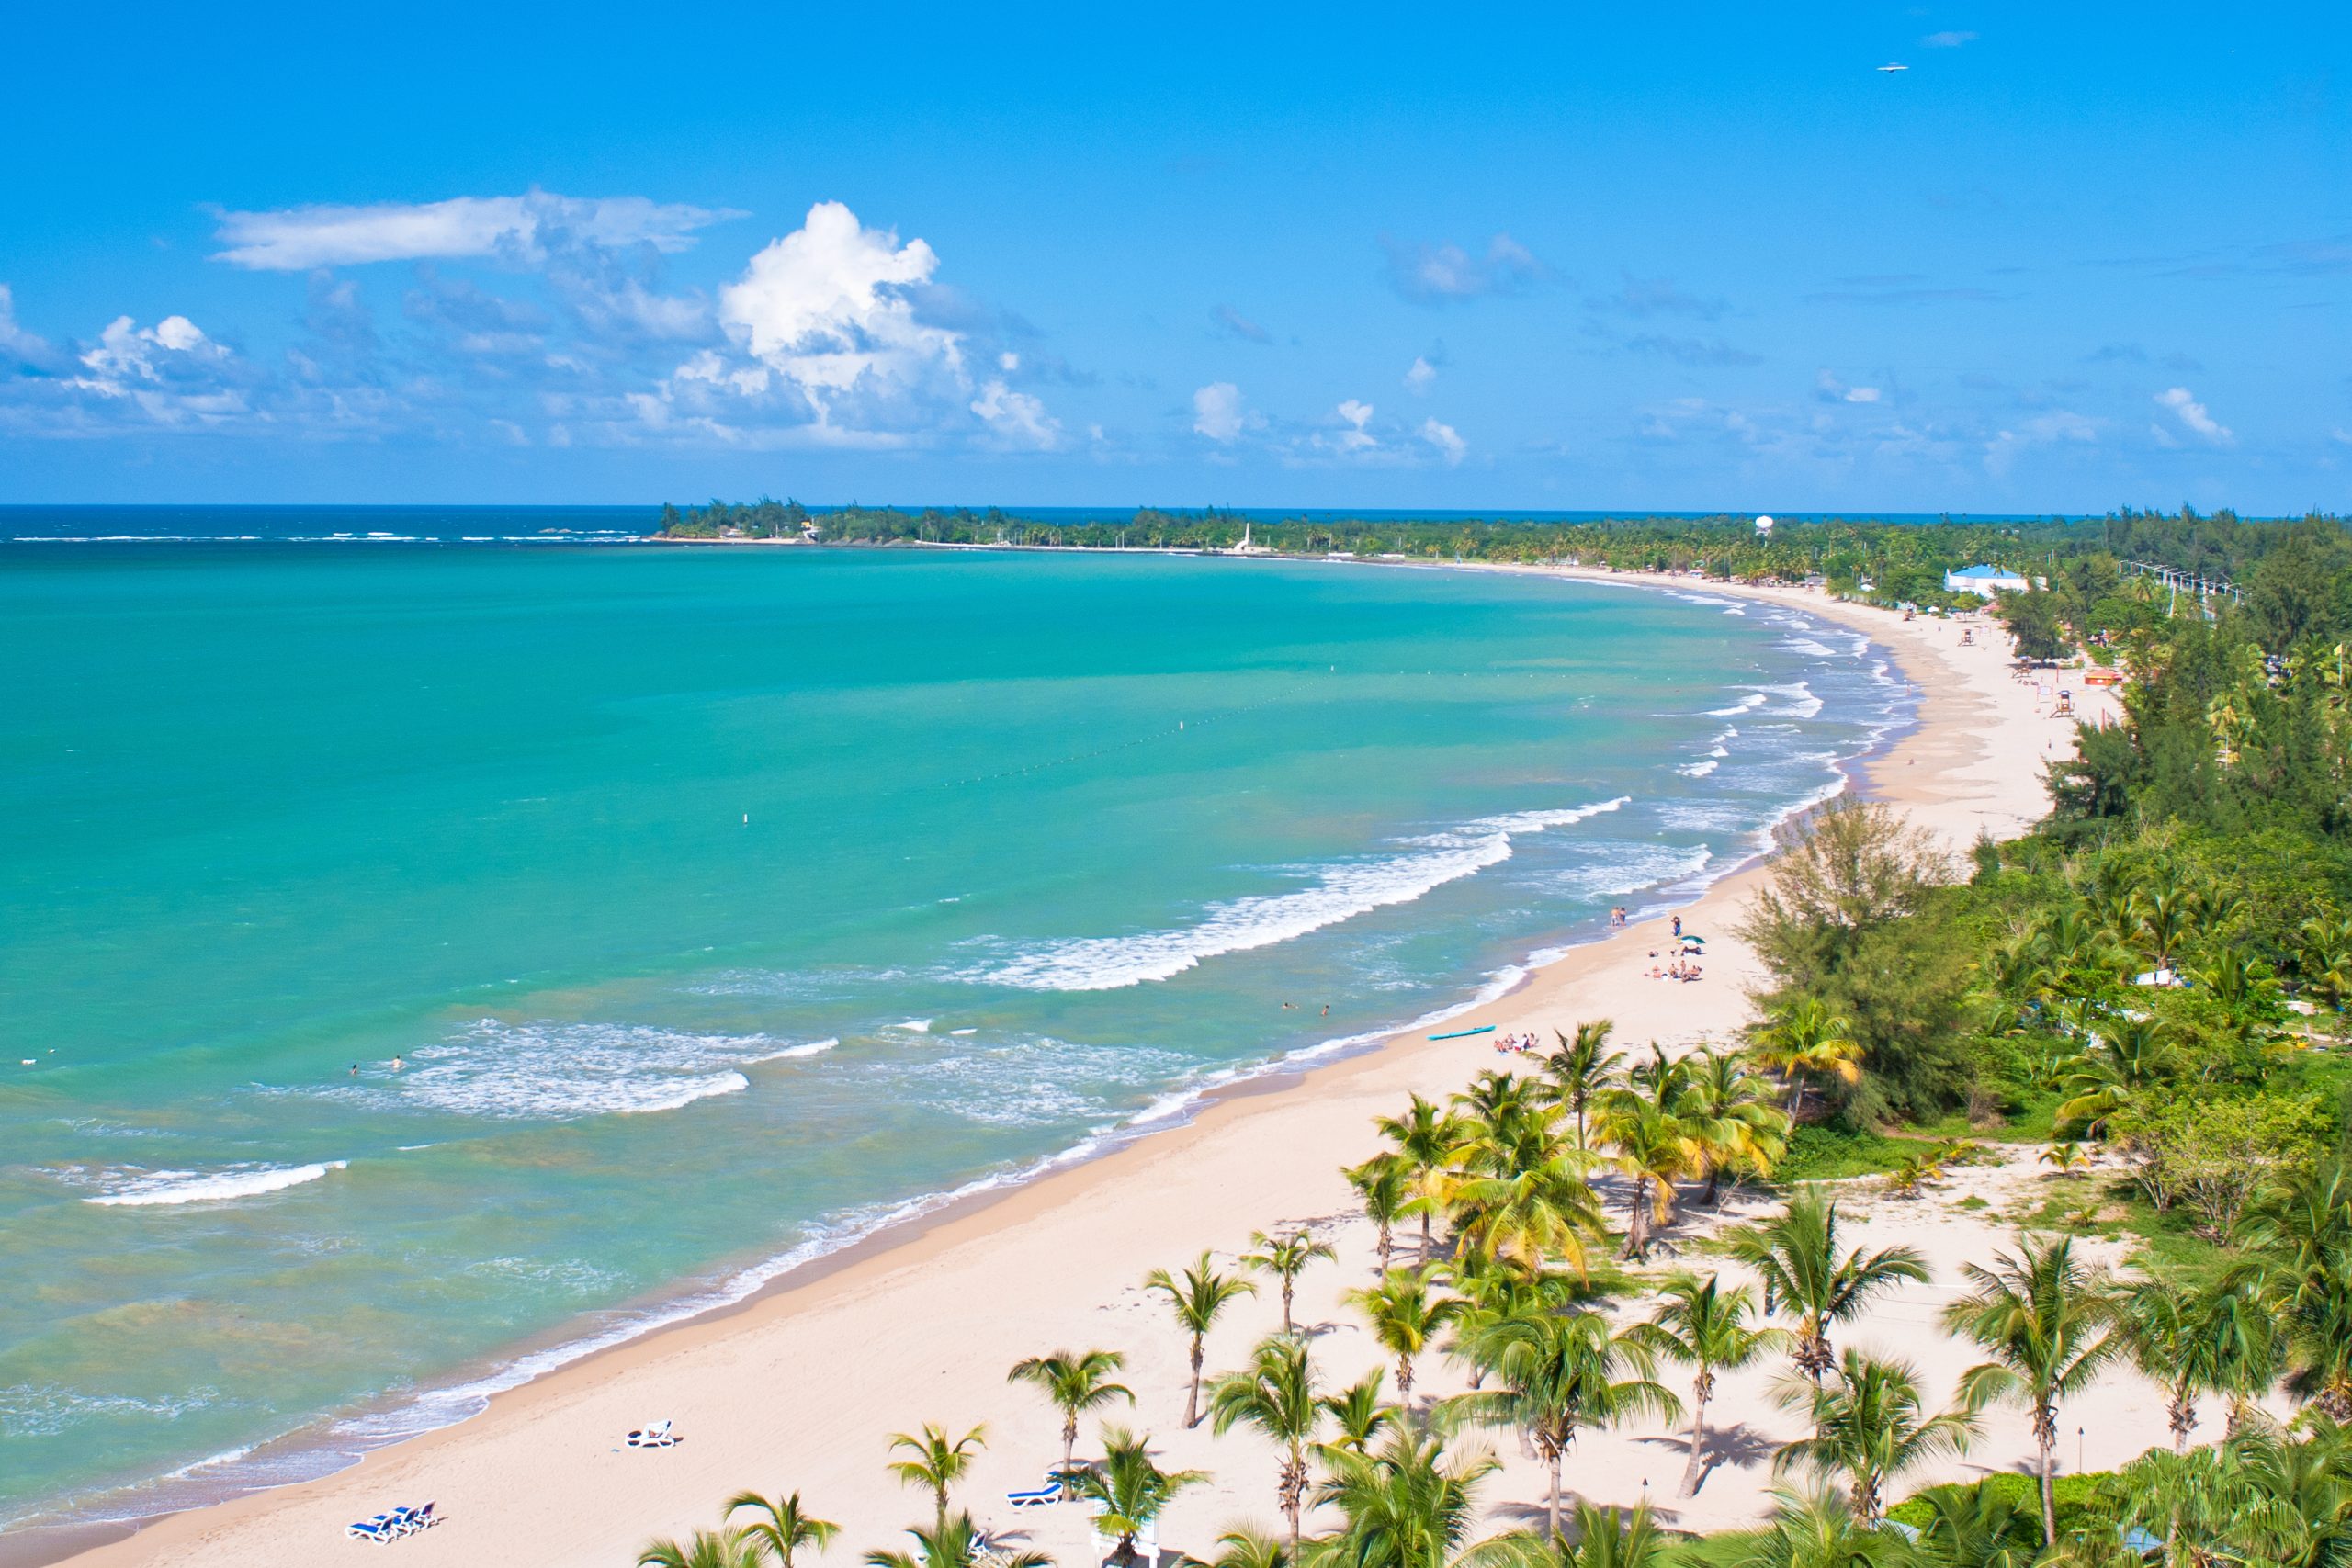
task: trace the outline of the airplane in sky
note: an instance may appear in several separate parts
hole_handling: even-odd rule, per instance
[[[1895,73],[1905,72],[1910,68],[1906,65],[1899,62],[1889,62],[1875,69],[1882,73]]]

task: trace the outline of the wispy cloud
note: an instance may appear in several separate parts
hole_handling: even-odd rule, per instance
[[[1656,355],[1690,367],[1733,367],[1760,364],[1762,357],[1718,338],[1682,337],[1655,333],[1634,334],[1619,340],[1623,347],[1635,352]]]
[[[1950,303],[1997,303],[2008,297],[1992,290],[1972,287],[1922,287],[1912,284],[1905,274],[1882,278],[1859,278],[1839,280],[1848,287],[1810,293],[1803,297],[1808,303],[1894,306]]]
[[[1434,448],[1448,467],[1459,466],[1466,454],[1468,445],[1454,428],[1431,417],[1424,420],[1418,433],[1420,438]]]
[[[635,197],[577,198],[534,190],[520,196],[452,198],[423,204],[317,205],[266,211],[221,211],[217,237],[225,244],[212,258],[252,270],[304,271],[318,267],[409,260],[508,257],[519,264],[537,263],[560,238],[611,249],[647,245],[664,253],[689,249],[698,230],[741,214]]]
[[[1958,49],[1977,39],[1979,35],[1973,31],[1957,30],[1942,30],[1927,35],[1920,39],[1924,47],[1941,49]]]
[[[1221,330],[1238,339],[1259,344],[1271,344],[1273,340],[1267,329],[1258,322],[1245,316],[1230,304],[1219,303],[1211,311],[1212,321]]]
[[[1426,393],[1438,378],[1439,370],[1426,355],[1417,355],[1402,378],[1403,385],[1417,396]]]
[[[1726,300],[1697,297],[1683,290],[1669,277],[1639,278],[1628,273],[1618,291],[1594,301],[1597,305],[1632,317],[1645,318],[1659,315],[1682,315],[1711,321],[1719,319],[1728,308]]]
[[[1550,276],[1549,270],[1534,254],[1507,233],[1498,232],[1489,240],[1483,253],[1476,255],[1456,243],[1410,245],[1384,238],[1391,284],[1402,297],[1419,303],[1440,303],[1521,292]]]

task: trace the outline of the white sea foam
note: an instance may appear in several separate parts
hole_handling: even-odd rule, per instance
[[[1621,807],[1630,796],[1575,807],[1515,813],[1478,819],[1448,832],[1416,840],[1407,854],[1311,868],[1312,886],[1292,893],[1253,896],[1211,906],[1197,924],[1120,937],[1086,938],[1043,944],[997,964],[956,975],[955,978],[1035,990],[1073,991],[1107,990],[1173,977],[1215,956],[1275,945],[1384,907],[1412,902],[1442,885],[1475,874],[1510,858],[1512,836],[1565,826]]]
[[[1770,699],[1762,690],[1751,690],[1748,694],[1731,706],[1712,710],[1705,710],[1705,716],[1728,717],[1744,716],[1764,705]]]
[[[840,1039],[829,1037],[810,1043],[787,1046],[763,1054],[744,1058],[745,1065],[750,1065],[782,1060],[803,1059],[821,1055],[839,1046]]]
[[[677,1110],[701,1100],[742,1091],[751,1087],[740,1066],[777,1056],[817,1054],[815,1045],[784,1042],[767,1034],[725,1035],[597,1022],[508,1022],[484,1018],[451,1040],[411,1051],[408,1071],[378,1084],[322,1091],[332,1097],[365,1096],[373,1100],[487,1119],[568,1121],[605,1114],[639,1114]]]
[[[1713,773],[1720,766],[1721,755],[1712,755],[1706,759],[1693,763],[1679,766],[1675,770],[1682,775],[1694,778],[1703,777]]]
[[[1747,687],[1757,705],[1761,706],[1774,697],[1786,699],[1784,705],[1764,707],[1765,714],[1772,716],[1811,718],[1823,712],[1824,703],[1803,680],[1792,683]]]
[[[100,1206],[166,1206],[230,1201],[269,1193],[313,1181],[347,1168],[348,1161],[334,1160],[300,1166],[237,1165],[209,1172],[176,1170],[144,1171],[130,1168],[107,1177],[112,1190],[84,1201]]]
[[[1836,651],[1811,638],[1800,637],[1784,641],[1780,646],[1791,651],[1824,658],[1836,657]]]

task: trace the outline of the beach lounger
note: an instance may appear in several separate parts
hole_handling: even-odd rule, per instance
[[[348,1537],[380,1542],[390,1541],[397,1534],[390,1515],[382,1515],[370,1521],[354,1522],[347,1527],[346,1533]]]
[[[414,1509],[401,1508],[395,1510],[395,1523],[398,1532],[402,1534],[414,1533],[429,1528],[438,1522],[435,1510],[435,1503],[430,1502]]]
[[[628,1446],[635,1448],[653,1448],[673,1446],[679,1439],[673,1430],[673,1421],[665,1420],[639,1430],[633,1430],[627,1434],[626,1440]]]
[[[1009,1492],[1006,1495],[1008,1504],[1015,1507],[1044,1506],[1058,1503],[1061,1498],[1061,1484],[1058,1477],[1053,1477],[1042,1487],[1035,1490]]]

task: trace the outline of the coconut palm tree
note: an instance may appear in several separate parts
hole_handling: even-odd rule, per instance
[[[1864,1524],[1875,1527],[1881,1520],[1886,1486],[1911,1471],[1935,1459],[1963,1452],[1979,1427],[1974,1409],[1967,1406],[1928,1416],[1915,1371],[1904,1362],[1869,1357],[1849,1348],[1841,1359],[1837,1378],[1825,1388],[1798,1374],[1784,1378],[1779,1392],[1783,1404],[1809,1407],[1815,1434],[1783,1446],[1774,1459],[1776,1474],[1802,1464],[1820,1474],[1841,1473],[1848,1481],[1851,1511]]]
[[[1673,1541],[1657,1526],[1646,1505],[1625,1511],[1614,1506],[1603,1508],[1579,1499],[1574,1510],[1573,1528],[1566,1538],[1533,1532],[1515,1532],[1475,1550],[1479,1568],[1666,1568],[1677,1560]]]
[[[1462,1119],[1415,1094],[1402,1116],[1377,1118],[1374,1125],[1394,1145],[1393,1153],[1403,1172],[1409,1210],[1421,1217],[1420,1254],[1426,1261],[1431,1244],[1430,1215],[1445,1205],[1452,1153],[1464,1137]]]
[[[798,1492],[770,1498],[748,1490],[737,1494],[726,1504],[726,1513],[730,1521],[737,1513],[749,1512],[754,1516],[752,1522],[741,1528],[741,1533],[753,1543],[775,1568],[792,1568],[796,1552],[804,1546],[822,1551],[840,1531],[838,1524],[811,1516],[803,1509]]]
[[[1482,1327],[1464,1350],[1496,1386],[1458,1395],[1443,1406],[1446,1422],[1516,1427],[1525,1432],[1546,1469],[1548,1534],[1559,1536],[1562,1461],[1579,1429],[1612,1427],[1639,1415],[1655,1415],[1671,1420],[1679,1415],[1679,1401],[1650,1374],[1656,1370],[1651,1331],[1644,1325],[1617,1334],[1600,1314],[1578,1311],[1563,1315],[1546,1313],[1510,1318]]]
[[[1209,1411],[1216,1432],[1221,1436],[1238,1425],[1251,1427],[1282,1449],[1283,1458],[1278,1470],[1278,1505],[1288,1521],[1290,1556],[1295,1562],[1299,1554],[1302,1507],[1309,1481],[1306,1453],[1326,1411],[1317,1394],[1306,1344],[1287,1332],[1260,1342],[1249,1370],[1221,1376],[1209,1386]]]
[[[638,1568],[760,1568],[763,1548],[750,1539],[748,1532],[734,1529],[712,1530],[696,1529],[684,1542],[666,1538],[653,1540],[640,1550],[637,1562]]]
[[[1059,1348],[1045,1356],[1028,1358],[1015,1364],[1007,1374],[1009,1382],[1027,1382],[1039,1389],[1063,1417],[1064,1469],[1071,1467],[1081,1415],[1123,1397],[1132,1407],[1136,1399],[1130,1388],[1111,1379],[1125,1364],[1120,1352],[1097,1349],[1077,1352]]]
[[[2352,918],[2334,909],[2308,918],[2300,928],[2301,945],[2296,963],[2306,989],[2340,1010],[2347,995],[2352,995]]]
[[[1588,1156],[1579,1150],[1563,1150],[1512,1169],[1462,1175],[1453,1191],[1462,1243],[1466,1251],[1487,1260],[1504,1259],[1529,1272],[1542,1270],[1556,1259],[1582,1271],[1588,1264],[1588,1239],[1607,1233],[1599,1200],[1583,1173]]]
[[[1689,1497],[1697,1492],[1703,1473],[1706,1411],[1719,1371],[1742,1370],[1788,1338],[1784,1330],[1748,1326],[1757,1302],[1750,1286],[1724,1288],[1718,1275],[1701,1280],[1694,1272],[1678,1271],[1661,1283],[1650,1320],[1657,1331],[1652,1345],[1660,1354],[1693,1369],[1690,1454],[1679,1495]]]
[[[1159,1518],[1170,1500],[1182,1491],[1208,1481],[1208,1472],[1194,1470],[1162,1472],[1150,1455],[1148,1436],[1138,1437],[1126,1428],[1107,1427],[1103,1430],[1104,1457],[1101,1461],[1078,1467],[1072,1473],[1068,1485],[1077,1495],[1096,1505],[1097,1523],[1102,1532],[1118,1538],[1109,1561],[1130,1565],[1139,1560],[1135,1539]]]
[[[1758,1064],[1781,1075],[1788,1087],[1787,1111],[1792,1119],[1800,1118],[1808,1085],[1833,1077],[1849,1085],[1859,1080],[1864,1047],[1852,1037],[1852,1024],[1817,998],[1797,998],[1779,1004],[1754,1035],[1752,1052]]]
[[[977,1426],[962,1438],[951,1440],[944,1428],[934,1424],[925,1424],[917,1435],[893,1434],[889,1451],[905,1451],[913,1457],[891,1461],[888,1467],[905,1485],[921,1487],[932,1492],[935,1508],[934,1524],[941,1529],[946,1528],[950,1491],[966,1477],[975,1455],[986,1448],[985,1426]]]
[[[1358,1195],[1365,1217],[1375,1226],[1375,1275],[1385,1274],[1389,1267],[1394,1244],[1393,1230],[1395,1222],[1404,1213],[1408,1199],[1405,1167],[1396,1156],[1383,1154],[1342,1172]]]
[[[1859,1518],[1846,1496],[1833,1490],[1809,1492],[1776,1487],[1774,1494],[1778,1506],[1769,1528],[1751,1540],[1734,1561],[1741,1568],[1911,1568],[1924,1560],[1907,1538]]]
[[[1795,1363],[1818,1384],[1834,1362],[1829,1329],[1858,1315],[1871,1300],[1902,1281],[1925,1282],[1928,1277],[1928,1264],[1918,1252],[1906,1247],[1841,1250],[1838,1203],[1818,1190],[1807,1190],[1792,1198],[1780,1214],[1731,1233],[1728,1254],[1755,1269],[1762,1279],[1766,1316],[1771,1316],[1776,1303],[1783,1303],[1799,1319],[1791,1342]]]
[[[1345,1299],[1363,1312],[1376,1341],[1396,1359],[1400,1407],[1410,1414],[1414,1359],[1427,1352],[1440,1333],[1461,1314],[1464,1306],[1458,1298],[1438,1295],[1433,1289],[1434,1269],[1393,1269],[1378,1285],[1349,1292]]]
[[[2078,1177],[2091,1168],[2092,1160],[2090,1154],[2081,1144],[2075,1142],[2057,1142],[2045,1148],[2040,1156],[2040,1163],[2052,1167],[2055,1173],[2069,1177]]]
[[[1471,1551],[1470,1532],[1478,1513],[1477,1496],[1483,1481],[1499,1466],[1492,1457],[1449,1458],[1439,1437],[1403,1428],[1392,1433],[1374,1452],[1326,1451],[1327,1477],[1314,1493],[1314,1505],[1335,1506],[1344,1518],[1340,1529],[1319,1544],[1318,1561],[1331,1568],[1456,1568]]]
[[[1688,1079],[1689,1119],[1698,1137],[1706,1184],[1699,1201],[1711,1207],[1718,1201],[1723,1176],[1726,1169],[1768,1175],[1785,1153],[1791,1123],[1764,1077],[1752,1069],[1746,1054],[1708,1048],[1681,1059]]]
[[[1671,1217],[1675,1180],[1696,1172],[1704,1164],[1701,1145],[1689,1125],[1670,1109],[1669,1069],[1663,1066],[1647,1090],[1629,1089],[1607,1091],[1595,1101],[1592,1131],[1596,1141],[1611,1151],[1611,1162],[1628,1179],[1628,1231],[1623,1257],[1638,1261],[1646,1260],[1653,1230],[1667,1224]]]
[[[1613,1030],[1613,1021],[1605,1019],[1576,1024],[1573,1036],[1554,1030],[1559,1048],[1542,1059],[1548,1080],[1542,1092],[1548,1100],[1568,1111],[1575,1118],[1578,1145],[1588,1142],[1587,1111],[1594,1096],[1616,1080],[1625,1067],[1625,1055],[1608,1049],[1607,1042]]]
[[[2200,1393],[2222,1391],[2217,1361],[2221,1341],[2215,1331],[2221,1286],[2199,1288],[2171,1280],[2143,1279],[2130,1285],[2117,1299],[2116,1326],[2123,1351],[2144,1375],[2165,1390],[2169,1426],[2177,1452],[2185,1452],[2197,1420],[2196,1399]]]
[[[1154,1269],[1146,1279],[1145,1289],[1163,1292],[1181,1331],[1188,1337],[1190,1377],[1183,1422],[1187,1429],[1197,1426],[1205,1337],[1227,1305],[1239,1296],[1255,1294],[1255,1285],[1247,1280],[1216,1272],[1210,1253],[1204,1252],[1195,1265],[1185,1270],[1180,1280],[1164,1269]]]
[[[1217,1536],[1218,1553],[1210,1560],[1212,1568],[1289,1568],[1296,1561],[1282,1540],[1248,1527],[1235,1527]]]
[[[2169,1073],[2171,1054],[2161,1021],[2153,1018],[2102,1021],[2079,1065],[2063,1085],[2069,1097],[2056,1110],[2060,1122],[2078,1122],[2092,1134],[2102,1134],[2108,1121],[2136,1093]]]
[[[1295,1280],[1315,1259],[1336,1259],[1336,1251],[1329,1245],[1315,1240],[1304,1228],[1280,1238],[1262,1232],[1253,1233],[1252,1245],[1255,1249],[1239,1259],[1243,1266],[1279,1278],[1283,1310],[1283,1333],[1293,1333],[1293,1301]]]
[[[871,1550],[863,1557],[867,1568],[971,1568],[983,1551],[985,1537],[967,1511],[938,1521],[933,1528],[910,1527],[906,1533],[915,1538],[916,1548],[912,1551]],[[989,1556],[994,1568],[1052,1568],[1051,1559],[1037,1551],[997,1551]]]
[[[2038,1450],[2045,1546],[2057,1545],[2054,1487],[2059,1402],[2085,1391],[2124,1344],[2115,1332],[2115,1291],[2108,1278],[2076,1261],[2071,1237],[2039,1238],[2027,1235],[2016,1254],[1999,1253],[1992,1268],[1969,1263],[1962,1269],[1974,1290],[1947,1305],[1942,1317],[1948,1330],[1973,1339],[1991,1358],[1962,1376],[1962,1395],[1973,1409],[1999,1399],[2019,1404],[2030,1413]]]
[[[1339,1436],[1323,1448],[1350,1450],[1361,1453],[1368,1453],[1382,1433],[1399,1423],[1399,1410],[1384,1400],[1385,1370],[1376,1368],[1339,1393],[1319,1396],[1317,1403],[1338,1429]]]
[[[1989,1477],[1972,1485],[1951,1484],[1931,1487],[1914,1495],[1931,1510],[1928,1522],[1920,1528],[1920,1541],[1932,1561],[1956,1568],[2031,1568],[2041,1555],[2039,1523]]]

